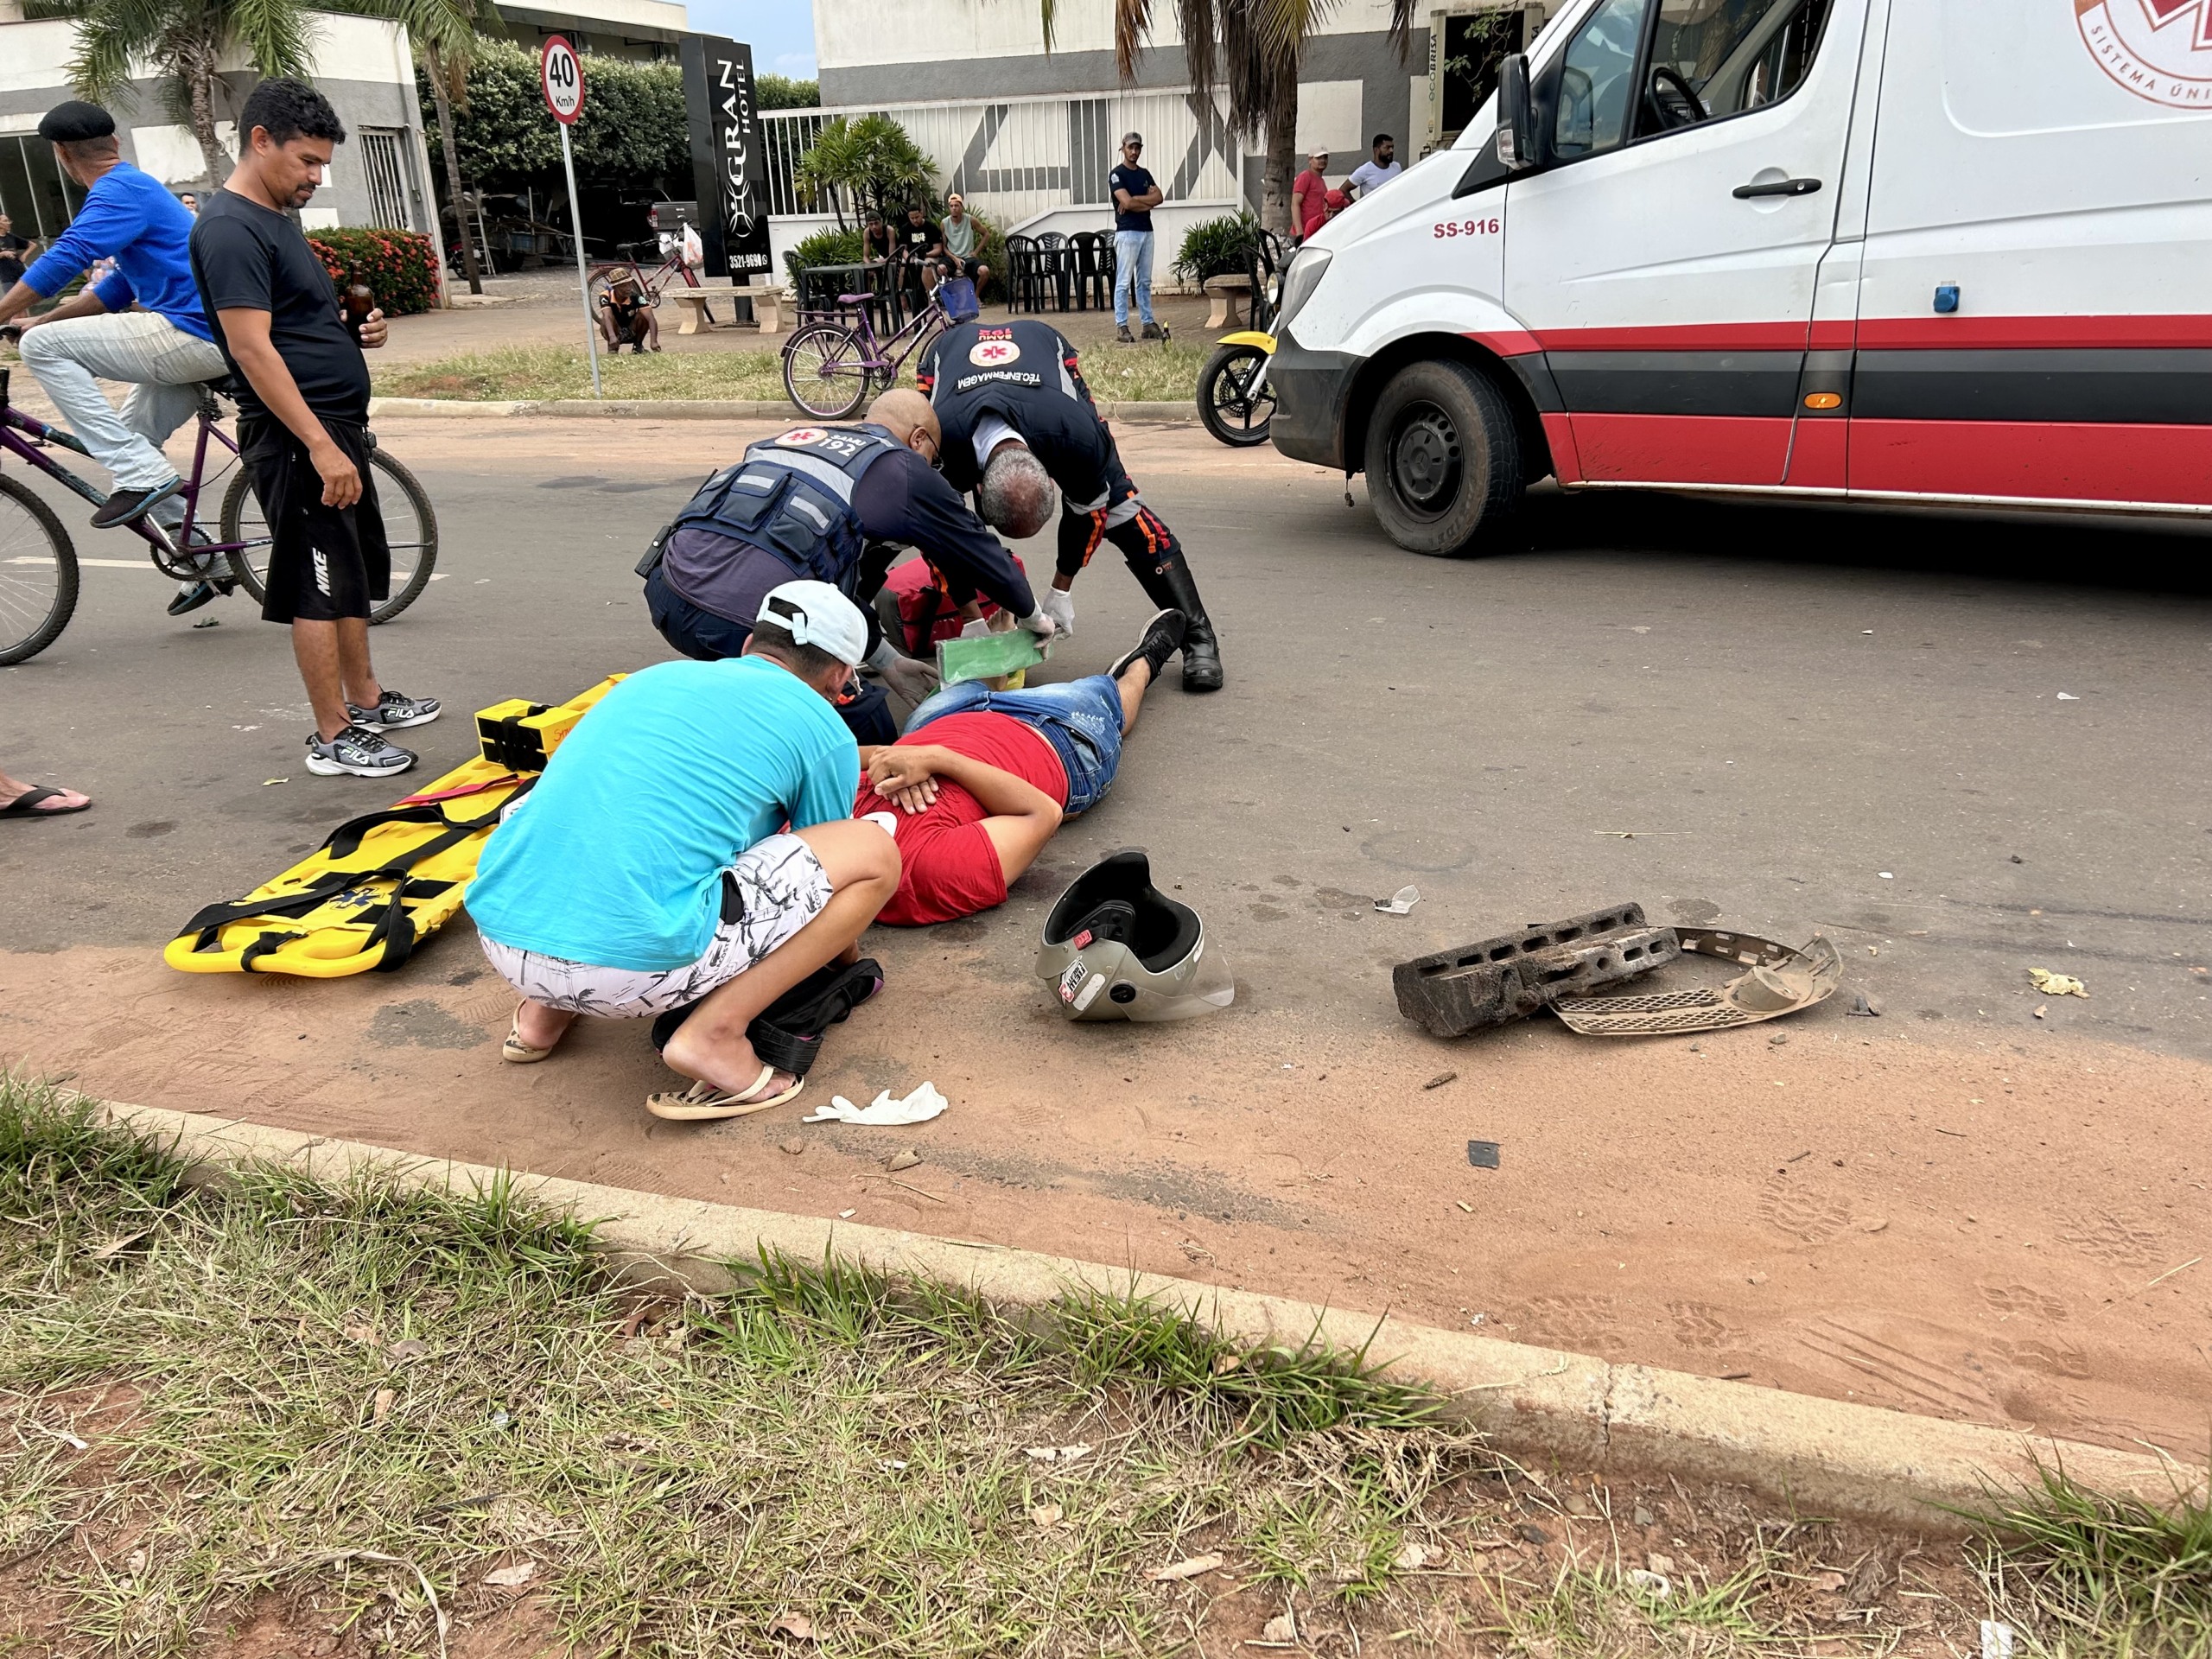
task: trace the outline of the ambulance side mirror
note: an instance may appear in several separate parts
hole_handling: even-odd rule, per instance
[[[1499,66],[1499,124],[1497,136],[1497,160],[1509,170],[1518,171],[1543,164],[1548,157],[1535,112],[1528,60],[1525,54],[1514,54],[1503,58]]]

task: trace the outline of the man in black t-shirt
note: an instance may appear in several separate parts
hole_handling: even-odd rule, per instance
[[[1134,288],[1143,339],[1154,340],[1164,337],[1154,317],[1150,296],[1154,237],[1150,211],[1164,200],[1164,194],[1148,170],[1141,165],[1143,142],[1141,134],[1133,131],[1124,136],[1122,149],[1122,162],[1109,174],[1109,192],[1116,209],[1116,265],[1114,305],[1117,342],[1130,343],[1128,293]]]
[[[944,269],[944,244],[942,228],[929,218],[924,206],[911,206],[899,229],[899,256],[906,269],[908,286],[933,291]]]
[[[306,766],[317,774],[383,777],[408,770],[416,756],[385,741],[384,731],[435,721],[438,702],[406,697],[381,685],[371,663],[367,629],[372,606],[389,594],[390,552],[369,467],[367,422],[370,381],[362,348],[382,346],[387,334],[382,310],[372,310],[357,330],[347,327],[331,278],[287,210],[309,201],[345,130],[327,99],[306,84],[282,79],[262,81],[239,114],[240,161],[225,185],[204,203],[190,234],[190,263],[209,323],[238,382],[241,452],[270,532],[264,619],[291,625],[295,652],[317,723],[307,743]]]

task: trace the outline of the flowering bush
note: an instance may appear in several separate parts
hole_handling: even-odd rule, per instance
[[[372,228],[338,228],[311,231],[307,236],[341,295],[354,283],[366,286],[387,316],[420,313],[435,308],[437,297],[437,264],[430,238],[416,232]]]

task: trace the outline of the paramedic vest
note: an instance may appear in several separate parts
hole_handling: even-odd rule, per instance
[[[862,553],[865,530],[852,502],[856,487],[869,467],[904,446],[869,427],[801,427],[749,446],[741,461],[712,475],[670,527],[671,531],[692,525],[709,529],[776,556],[790,567],[794,577],[823,581],[850,595]]]

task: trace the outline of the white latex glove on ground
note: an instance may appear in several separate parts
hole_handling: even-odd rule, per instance
[[[1040,597],[1040,609],[1054,621],[1059,634],[1071,639],[1074,630],[1075,612],[1071,591],[1062,590],[1048,586]]]

